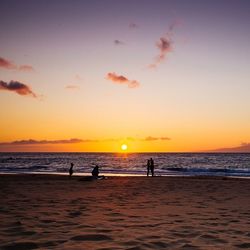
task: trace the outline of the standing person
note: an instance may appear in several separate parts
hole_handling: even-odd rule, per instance
[[[154,161],[151,157],[150,160],[150,168],[152,176],[153,178],[154,174]]]
[[[149,158],[147,161],[147,176],[149,176],[149,174],[151,167],[151,161]]]
[[[74,164],[72,163],[71,162],[71,166],[69,170],[69,176],[71,177],[73,174],[73,168]]]

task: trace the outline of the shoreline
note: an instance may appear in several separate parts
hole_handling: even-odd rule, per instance
[[[154,177],[150,176],[146,176],[146,174],[137,174],[123,173],[125,174],[119,173],[105,173],[105,172],[100,174],[100,176],[103,176],[111,178],[122,177],[122,178],[127,177],[137,177],[156,178],[160,178],[158,177],[167,178],[187,178],[208,179],[228,179],[226,178],[233,179],[244,179],[249,180],[250,176],[244,176],[224,175],[195,175],[175,174],[175,173],[167,175],[168,174],[162,175],[155,175]],[[34,175],[41,176],[68,176],[70,175],[66,172],[0,172],[0,176],[13,175],[21,176],[24,175],[31,175],[36,176]],[[91,177],[91,173],[74,173],[72,177],[70,178]]]

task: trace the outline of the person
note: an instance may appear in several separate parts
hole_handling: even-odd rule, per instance
[[[152,176],[153,178],[154,174],[154,161],[151,157],[150,160],[150,168]]]
[[[147,163],[147,176],[149,176],[150,166],[151,162],[148,158]]]
[[[71,166],[69,170],[69,176],[71,177],[73,173],[73,168],[74,164],[72,163],[71,162]]]
[[[96,178],[98,178],[99,172],[99,166],[97,165],[93,168],[92,172],[92,176]]]

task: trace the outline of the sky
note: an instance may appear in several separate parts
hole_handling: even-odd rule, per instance
[[[0,152],[10,151],[115,152],[120,152],[122,144],[126,144],[129,152],[186,152],[218,150],[224,149],[250,152],[250,69],[250,0],[212,0],[208,1],[192,0],[81,0],[36,0],[1,0],[0,45]]]

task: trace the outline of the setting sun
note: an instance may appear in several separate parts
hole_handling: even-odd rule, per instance
[[[126,144],[122,144],[121,147],[122,151],[126,151],[128,148]]]

